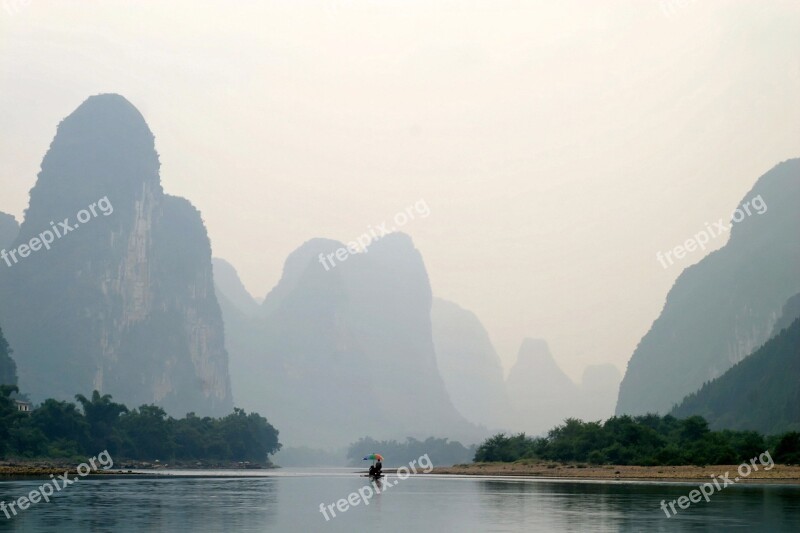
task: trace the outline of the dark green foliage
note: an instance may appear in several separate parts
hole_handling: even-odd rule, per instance
[[[507,462],[511,462],[518,459],[531,458],[536,456],[535,449],[537,444],[544,439],[530,439],[523,433],[511,436],[506,436],[503,432],[488,439],[479,446],[476,451],[474,457],[474,461],[483,462],[494,461]]]
[[[11,395],[19,391],[16,385],[0,385],[0,456],[6,453],[7,450],[12,449],[11,446],[12,433],[19,424],[20,420],[22,420],[24,415],[18,412]]]
[[[75,446],[69,450],[75,452],[74,448],[83,449],[90,447],[89,430],[89,423],[74,403],[57,401],[49,398],[37,409],[31,413],[31,425],[39,430],[49,442],[62,442],[60,447],[71,441]]]
[[[469,462],[475,451],[474,445],[468,448],[456,441],[450,441],[446,438],[438,438],[430,437],[424,441],[408,437],[405,442],[392,441],[378,441],[369,437],[363,437],[348,447],[347,456],[348,462],[354,466],[361,466],[365,464],[363,457],[373,453],[380,453],[384,458],[383,466],[405,466],[427,454],[432,464],[436,466],[450,466],[454,464]]]
[[[192,412],[182,419],[170,418],[162,408],[154,405],[146,405],[130,410],[123,404],[113,402],[110,395],[101,395],[95,390],[90,399],[82,395],[76,396],[83,412],[73,403],[49,399],[28,414],[18,412],[11,395],[17,391],[16,386],[2,385],[0,389],[0,458],[10,455],[28,457],[68,457],[94,454],[107,449],[112,456],[129,459],[170,461],[184,460],[268,462],[268,456],[277,452],[282,447],[278,440],[278,432],[264,417],[238,409],[223,418],[198,417]]]
[[[775,447],[774,461],[792,464],[800,464],[800,432],[791,432],[782,436]]]
[[[75,396],[82,406],[84,414],[89,427],[90,445],[93,449],[106,449],[112,454],[117,452],[117,441],[114,430],[120,415],[128,411],[126,406],[111,401],[111,396],[107,394],[102,397],[96,389],[92,395],[91,401],[81,394]]]
[[[569,419],[542,438],[532,438],[522,434],[510,436],[499,434],[487,439],[478,447],[473,460],[477,462],[509,462],[525,459],[566,462],[586,462],[594,464],[639,465],[649,466],[662,465],[683,465],[736,464],[757,456],[767,450],[774,450],[776,461],[790,462],[800,456],[800,433],[786,434],[781,441],[773,439],[768,443],[761,434],[751,431],[711,431],[703,417],[695,416],[681,420],[669,415],[662,417],[652,414],[634,417],[627,416],[613,417],[602,423]]]
[[[174,433],[174,422],[168,418],[166,412],[160,407],[152,405],[144,405],[139,408],[135,409],[120,417],[119,424],[123,434],[128,437],[123,444],[124,455],[133,458],[166,458],[173,457],[175,452]]]
[[[278,441],[278,432],[268,423],[266,419],[255,413],[246,414],[243,409],[235,408],[233,413],[219,420],[218,427],[218,434],[227,445],[227,457],[232,458],[239,458],[252,461],[263,461],[265,457],[264,450],[269,450],[268,454],[277,452],[281,446]]]
[[[760,348],[715,380],[706,384],[698,391],[686,397],[681,404],[672,410],[672,414],[679,417],[698,415],[707,419],[712,429],[752,430],[767,434],[774,434],[800,430],[800,319],[795,319],[788,328],[784,329]]]

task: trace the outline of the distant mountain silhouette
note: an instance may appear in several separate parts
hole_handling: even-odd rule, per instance
[[[239,277],[235,269],[231,264],[224,260],[219,258],[213,258],[212,261],[215,285],[218,287],[217,292],[218,300],[223,294],[237,310],[247,316],[254,316],[259,313],[260,306],[244,286]]]
[[[622,377],[620,370],[612,364],[598,364],[587,366],[583,372],[581,384],[582,408],[579,418],[592,421],[608,419],[614,412],[619,388]]]
[[[153,135],[138,110],[120,95],[104,94],[89,98],[62,122],[42,163],[25,218],[11,247],[25,245],[45,231],[55,231],[63,219],[76,228],[53,240],[50,249],[40,248],[9,268],[0,268],[0,321],[15,353],[21,389],[37,402],[49,397],[72,400],[75,394],[97,389],[130,406],[156,402],[178,417],[190,411],[211,415],[229,412],[232,406],[221,314],[214,292],[209,241],[199,212],[185,199],[163,194]]]
[[[431,313],[433,335],[438,367],[448,392],[457,410],[468,420],[491,429],[507,428],[510,406],[507,395],[502,365],[485,329],[475,314],[447,300],[434,298]]]
[[[0,212],[0,250],[3,250],[11,246],[19,231],[19,225],[13,216],[2,212]],[[11,268],[4,262],[0,262],[0,267],[5,268]]]
[[[264,385],[269,380],[266,376],[254,374],[255,369],[263,368],[270,360],[264,353],[265,340],[260,304],[253,309],[245,296],[249,296],[234,267],[221,258],[213,259],[215,282],[215,290],[224,321],[226,348],[229,355],[229,372],[234,399],[236,406],[246,406],[249,410],[251,405],[259,405],[264,407],[264,403],[256,399],[261,397]],[[270,421],[274,420],[270,414]]]
[[[16,365],[10,354],[11,350],[2,332],[2,325],[0,322],[0,385],[6,384],[10,385],[17,384]],[[19,225],[16,220],[12,215],[0,212],[0,251],[10,247],[16,238],[19,231]],[[4,261],[0,261],[0,270],[10,268]]]
[[[522,342],[515,365],[511,368],[507,380],[508,392],[512,408],[514,431],[521,431],[532,435],[543,434],[568,418],[578,418],[584,420],[601,420],[613,415],[614,401],[621,377],[619,370],[612,365],[591,365],[586,368],[580,385],[573,382],[561,369],[552,355],[546,340],[526,338]]]
[[[552,355],[545,340],[527,338],[522,342],[515,365],[510,369],[507,381],[508,392],[513,410],[513,419],[517,425],[514,429],[531,434],[542,434],[561,422],[566,418],[577,416],[579,393],[579,389],[559,367]]]
[[[739,206],[759,196],[769,208],[762,214],[753,213],[732,226],[728,243],[681,273],[668,295],[663,311],[634,351],[621,384],[616,412],[622,414],[666,413],[687,395],[699,389],[704,382],[717,378],[768,340],[786,299],[800,291],[800,241],[797,236],[800,223],[800,159],[792,159],[778,165],[761,177]]]
[[[222,305],[230,338],[231,370],[238,406],[269,413],[270,419],[281,431],[281,442],[331,449],[344,446],[363,436],[391,438],[442,436],[474,442],[486,435],[467,422],[454,408],[437,369],[431,329],[431,291],[422,258],[407,235],[393,233],[370,246],[367,253],[354,254],[327,271],[319,261],[319,254],[333,253],[344,244],[325,239],[312,239],[288,256],[281,280],[267,296],[255,321],[239,313],[228,313],[236,307]]]

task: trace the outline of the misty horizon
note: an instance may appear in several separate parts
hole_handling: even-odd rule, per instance
[[[127,41],[134,31],[123,14],[101,3],[25,5],[0,18],[8,46],[2,56],[4,70],[32,72],[25,80],[4,77],[0,89],[16,105],[7,110],[1,148],[5,192],[0,208],[21,220],[41,157],[51,139],[54,125],[88,96],[104,92],[121,93],[142,111],[155,133],[166,191],[190,198],[204,216],[215,255],[234,263],[250,293],[261,298],[277,284],[286,255],[315,236],[347,241],[423,197],[431,207],[431,216],[406,228],[425,257],[435,294],[475,312],[484,322],[507,372],[524,337],[547,339],[557,360],[575,382],[588,364],[612,363],[623,372],[635,346],[660,311],[667,291],[682,270],[725,244],[724,236],[666,270],[659,265],[655,253],[678,246],[709,222],[729,216],[755,179],[777,163],[798,155],[800,104],[790,96],[800,85],[800,63],[782,52],[798,38],[789,30],[800,15],[790,3],[651,3],[594,5],[526,6],[521,3],[410,5],[355,0],[291,7],[282,2],[216,11],[175,3],[152,12],[147,36],[161,35],[158,41]],[[38,74],[56,56],[60,65],[49,85],[35,84]],[[83,41],[56,29],[56,21],[85,29]],[[215,26],[219,37],[192,33]],[[209,82],[209,91],[198,93],[190,87]],[[580,336],[566,324],[582,323]],[[204,56],[185,54],[187,46]],[[360,56],[358,69],[347,66]]]

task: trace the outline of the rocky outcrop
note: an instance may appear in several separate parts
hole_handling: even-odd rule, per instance
[[[154,402],[179,417],[189,411],[211,415],[228,412],[232,406],[221,313],[214,292],[210,244],[199,212],[185,199],[164,195],[160,182],[158,157],[154,148],[154,138],[140,113],[122,96],[107,94],[91,97],[60,124],[31,194],[29,208],[12,247],[25,245],[48,231],[58,234],[46,250],[43,246],[0,274],[0,319],[15,350],[21,389],[35,401],[50,397],[67,400],[96,388],[131,406]],[[68,232],[60,221],[73,228]]]

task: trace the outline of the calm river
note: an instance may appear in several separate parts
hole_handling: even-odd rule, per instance
[[[669,501],[688,494],[697,484],[553,481],[474,477],[420,476],[402,480],[390,475],[381,494],[374,494],[366,506],[362,499],[342,513],[335,504],[364,488],[366,479],[346,470],[317,472],[287,469],[257,472],[255,477],[225,477],[197,471],[197,477],[82,479],[56,493],[49,503],[40,501],[9,519],[0,512],[0,531],[39,532],[266,532],[403,532],[424,533],[525,531],[529,532],[684,531],[733,531],[800,532],[800,488],[780,485],[733,485],[712,496],[710,502],[696,503],[669,519],[660,508],[661,499]],[[13,480],[0,482],[0,501],[14,501],[42,484],[44,480]],[[325,503],[328,521],[319,509]]]

